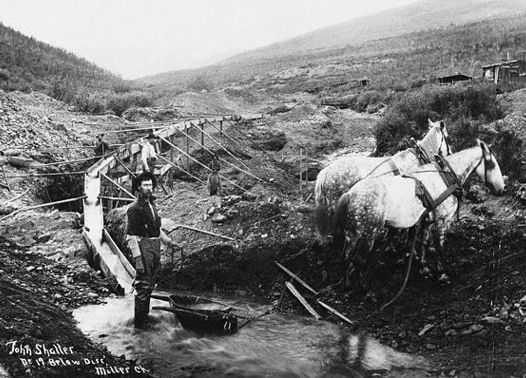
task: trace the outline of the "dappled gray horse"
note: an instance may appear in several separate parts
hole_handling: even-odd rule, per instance
[[[443,248],[445,232],[449,227],[458,206],[458,200],[454,195],[442,196],[443,193],[449,193],[450,185],[446,184],[439,169],[435,164],[427,164],[416,169],[406,176],[397,176],[387,175],[367,178],[357,183],[339,199],[335,215],[335,223],[338,239],[344,243],[344,254],[350,264],[346,279],[348,287],[354,271],[362,275],[369,255],[377,238],[382,233],[385,225],[403,229],[412,227],[420,221],[422,216],[430,211],[417,194],[418,186],[423,185],[433,200],[439,202],[444,197],[446,198],[429,214],[437,230],[439,252]],[[486,144],[476,139],[476,146],[461,151],[450,156],[445,159],[461,186],[474,171],[496,195],[504,191],[504,183],[500,168],[494,156]]]
[[[327,235],[333,231],[333,217],[337,202],[341,195],[351,188],[359,181],[367,177],[382,175],[389,172],[394,175],[410,171],[421,165],[429,162],[435,154],[450,155],[451,151],[447,141],[448,135],[445,125],[443,121],[433,122],[428,119],[429,129],[423,140],[416,142],[426,156],[423,160],[417,149],[411,148],[400,152],[390,157],[379,157],[345,156],[338,159],[319,172],[315,185],[315,201],[316,205],[315,220],[316,231],[321,242],[326,243]]]

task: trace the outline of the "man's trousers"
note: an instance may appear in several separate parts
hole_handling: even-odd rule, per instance
[[[160,261],[160,237],[155,238],[141,238],[139,241],[139,245],[143,261],[144,269],[144,273],[138,273],[134,282],[134,286],[136,290],[135,303],[135,326],[138,327],[144,326],[148,318],[148,314],[150,309],[150,297],[157,281],[161,266]]]

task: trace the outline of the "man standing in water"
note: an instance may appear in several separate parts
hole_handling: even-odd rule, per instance
[[[134,179],[132,185],[132,191],[138,198],[130,205],[127,211],[127,218],[128,222],[126,239],[135,263],[136,275],[134,286],[136,290],[134,323],[136,328],[143,328],[147,325],[150,306],[150,297],[156,283],[160,270],[160,241],[173,248],[179,246],[161,231],[161,221],[154,203],[153,191],[156,184],[155,176],[150,172],[143,172]]]

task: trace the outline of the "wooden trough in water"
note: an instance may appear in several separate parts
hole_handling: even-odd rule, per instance
[[[172,295],[168,296],[155,294],[151,294],[151,298],[162,300],[169,303],[170,307],[158,306],[152,307],[152,309],[172,312],[177,320],[183,328],[201,334],[209,334],[228,335],[237,332],[238,328],[238,317],[231,312],[233,308],[218,303],[201,297],[184,295]]]

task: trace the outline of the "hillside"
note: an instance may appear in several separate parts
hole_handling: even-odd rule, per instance
[[[76,81],[80,85],[92,88],[111,88],[111,84],[118,84],[124,82],[119,77],[103,69],[88,61],[62,49],[54,47],[45,43],[38,41],[0,23],[0,88],[7,91],[15,89],[25,91],[32,89],[38,91],[49,91],[57,81],[66,80]]]
[[[355,89],[356,83],[354,79],[365,76],[370,78],[370,89],[384,89],[402,90],[420,85],[443,74],[458,72],[480,77],[482,65],[505,59],[509,52],[511,58],[523,57],[526,44],[526,19],[523,14],[489,21],[481,21],[459,26],[450,26],[367,42],[357,46],[256,61],[237,62],[205,67],[199,69],[160,74],[153,77],[143,78],[140,82],[168,97],[189,88],[196,82],[207,83],[207,89],[229,86],[237,86],[281,93],[293,93],[299,91],[324,94],[347,93]]]
[[[474,0],[460,1],[450,0],[438,2],[431,0],[422,0],[406,6],[388,10],[352,20],[305,34],[298,37],[241,54],[226,60],[226,62],[232,62],[255,59],[266,59],[279,56],[299,54],[316,50],[325,50],[357,44],[376,39],[390,37],[408,33],[451,25],[459,25],[493,17],[501,17],[515,15],[519,12],[526,11],[526,2],[518,0]]]
[[[8,92],[17,90],[27,93],[34,91],[45,93],[56,99],[75,105],[78,110],[94,113],[102,113],[108,109],[119,114],[134,104],[146,106],[152,103],[149,95],[138,91],[140,87],[122,79],[116,75],[95,65],[88,61],[62,49],[47,44],[24,35],[19,32],[0,23],[0,89]]]

